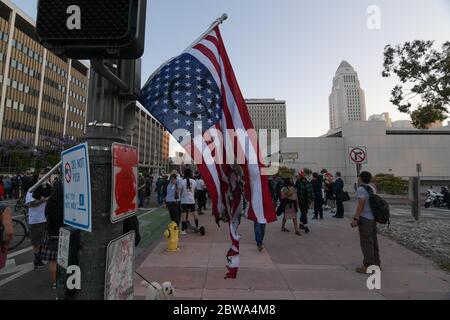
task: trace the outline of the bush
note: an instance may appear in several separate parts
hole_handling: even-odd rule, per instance
[[[285,178],[293,178],[295,175],[295,171],[296,170],[285,167],[280,167],[277,175],[284,179]]]
[[[395,177],[394,175],[390,174],[379,174],[374,177],[373,182],[377,188],[379,193],[387,194],[392,195],[406,195],[408,192],[409,182],[399,177]]]

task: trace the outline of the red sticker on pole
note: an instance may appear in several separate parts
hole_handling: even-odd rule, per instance
[[[349,148],[349,158],[351,163],[356,164],[367,164],[367,152],[366,147],[353,147]]]
[[[111,222],[114,223],[118,222],[137,213],[138,207],[137,202],[138,190],[137,186],[138,176],[138,168],[139,164],[137,148],[127,145],[114,143],[112,147],[113,170],[112,175],[112,203]]]

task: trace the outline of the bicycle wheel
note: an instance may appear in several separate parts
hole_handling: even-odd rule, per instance
[[[11,251],[16,249],[23,243],[26,238],[28,234],[28,233],[25,226],[21,221],[14,219],[13,220],[14,235],[13,238],[7,251]]]

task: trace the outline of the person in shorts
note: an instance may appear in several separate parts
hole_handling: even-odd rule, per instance
[[[180,197],[182,216],[182,223],[181,234],[185,236],[188,223],[189,212],[194,216],[195,221],[195,225],[198,229],[199,225],[198,213],[196,211],[195,193],[196,187],[196,182],[193,178],[193,174],[191,169],[186,169],[184,173],[183,179],[178,182],[178,188],[180,192]]]
[[[28,221],[30,232],[31,243],[33,247],[34,255],[33,265],[35,269],[44,265],[40,257],[40,251],[45,238],[47,220],[45,214],[45,210],[47,202],[50,196],[50,187],[45,183],[33,192],[28,191],[25,200],[25,204],[28,209]],[[43,173],[42,173],[39,178],[43,178]],[[37,177],[34,178],[35,182],[37,182]]]
[[[57,266],[58,248],[59,236],[60,228],[64,226],[64,194],[62,181],[57,181],[54,186],[54,190],[47,203],[45,210],[47,222],[47,234],[42,248],[40,257],[42,262],[49,264],[49,268],[51,279],[52,288],[56,289]]]

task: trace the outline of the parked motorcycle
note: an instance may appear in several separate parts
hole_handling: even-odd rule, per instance
[[[447,207],[449,206],[450,196],[448,189],[444,187],[441,188],[441,193],[437,192],[432,189],[428,190],[427,193],[427,198],[425,202],[425,208],[430,208],[432,204],[434,207],[439,208]]]

